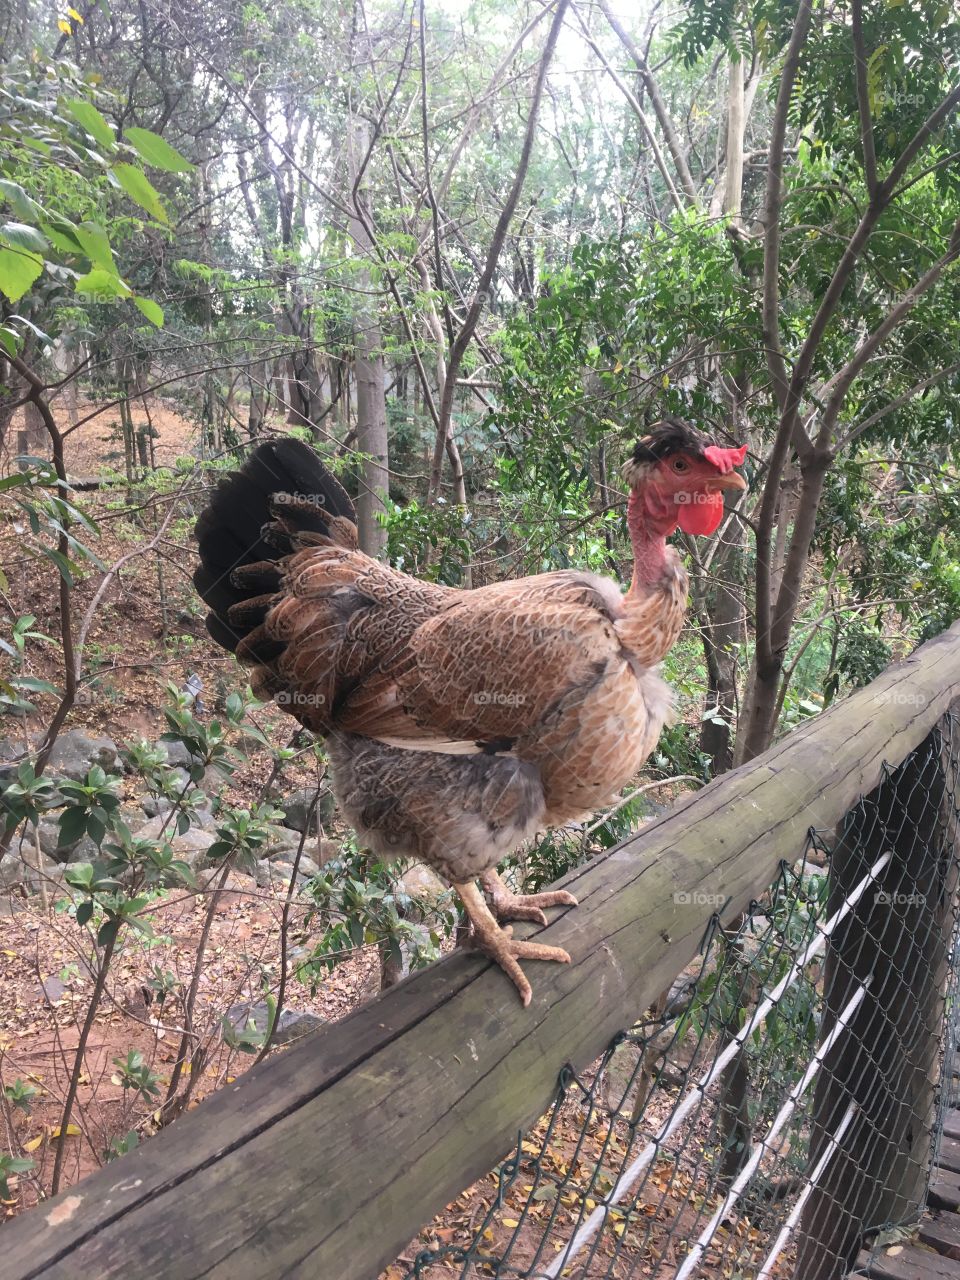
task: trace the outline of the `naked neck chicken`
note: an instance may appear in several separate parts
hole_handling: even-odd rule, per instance
[[[626,594],[614,580],[578,570],[556,571],[464,591],[418,580],[366,556],[358,547],[354,508],[344,489],[307,445],[288,437],[259,444],[241,467],[220,482],[196,525],[200,563],[195,576],[213,638],[250,668],[255,695],[274,699],[307,728],[325,737],[338,804],[362,841],[380,857],[414,858],[428,863],[456,889],[472,925],[476,945],[503,968],[527,1005],[532,992],[520,960],[570,961],[567,951],[513,936],[504,919],[545,921],[544,908],[577,904],[563,889],[528,895],[511,893],[497,871],[498,864],[541,829],[563,825],[606,804],[635,775],[655,746],[672,701],[657,669],[683,627],[689,585],[679,554],[665,541],[678,527],[691,534],[713,533],[724,514],[724,490],[746,488],[738,471],[746,448],[722,448],[679,419],[661,422],[637,443],[623,472],[630,488],[626,518],[633,549],[633,574]]]

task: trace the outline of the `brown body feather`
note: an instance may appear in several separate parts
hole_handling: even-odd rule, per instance
[[[543,797],[534,818],[539,826],[562,824],[604,804],[637,772],[655,744],[670,707],[669,695],[654,670],[683,625],[687,578],[674,558],[660,588],[639,600],[626,600],[614,583],[576,571],[551,573],[464,591],[427,584],[377,563],[351,547],[307,547],[282,562],[283,579],[257,635],[283,647],[270,663],[255,665],[253,689],[271,694],[307,727],[343,740],[333,756],[335,777],[344,774],[349,751],[363,751],[365,778],[372,787],[371,759],[379,754],[383,763],[375,789],[403,794],[403,807],[423,810],[417,826],[439,831],[466,817],[465,794],[475,785],[471,755],[488,760],[503,752],[535,767]],[[526,803],[508,840],[515,844],[531,831]],[[430,857],[419,842],[395,844],[389,852]],[[489,841],[485,856],[493,866],[508,850],[499,839]],[[471,848],[463,862],[474,869],[483,855]],[[437,838],[448,871],[447,836]],[[397,804],[385,826],[395,829]],[[352,778],[351,795],[362,785]],[[235,621],[245,605],[229,614]]]

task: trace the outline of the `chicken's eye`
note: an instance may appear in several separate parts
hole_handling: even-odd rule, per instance
[[[689,471],[689,464],[682,458],[678,457],[673,460],[672,465],[673,470],[678,473],[683,473]]]

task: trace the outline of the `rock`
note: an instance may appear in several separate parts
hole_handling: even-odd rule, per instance
[[[449,888],[429,867],[422,863],[416,863],[404,872],[398,883],[397,888],[411,898],[424,901],[433,907],[450,893]]]
[[[50,976],[41,983],[40,989],[42,996],[52,1004],[54,1004],[68,993],[69,989],[65,983],[56,976]]]
[[[260,857],[269,860],[280,858],[290,861],[299,847],[301,833],[290,828],[273,826],[270,830],[267,840],[261,848]],[[307,839],[304,845],[305,851],[310,845],[312,840]]]
[[[222,914],[239,904],[256,905],[258,900],[256,887],[252,879],[245,873],[237,869],[231,869],[224,880],[216,908],[217,914]],[[216,870],[202,872],[198,877],[200,891],[209,897],[220,885],[220,872]]]
[[[144,795],[140,801],[140,805],[143,812],[146,816],[151,818],[161,815],[165,815],[172,807],[172,802],[163,797],[158,797],[151,795]]]
[[[257,860],[254,872],[254,877],[256,884],[259,888],[270,888],[286,880],[288,882],[292,868],[288,862],[270,862],[265,859]]]
[[[0,890],[5,892],[24,883],[26,869],[23,861],[19,854],[7,853],[0,860]]]
[[[280,1013],[273,1031],[272,1044],[287,1044],[324,1026],[324,1020],[314,1014],[285,1008]],[[238,1035],[247,1030],[252,1022],[255,1029],[261,1036],[265,1034],[269,1021],[269,1011],[265,1002],[259,1002],[255,1004],[241,1003],[230,1007],[224,1016]]]
[[[272,860],[261,859],[257,862],[254,875],[257,885],[263,889],[288,884],[293,871],[293,860]],[[319,867],[312,858],[302,856],[298,865],[297,884],[302,885],[319,873]]]
[[[178,835],[172,822],[167,832],[163,832],[165,814],[158,814],[142,825],[133,833],[136,838],[156,841],[165,840],[170,844],[174,857],[185,862],[194,871],[202,869],[209,865],[205,853],[216,840],[215,834],[195,826]]]
[[[140,806],[144,814],[151,818],[159,816],[164,818],[174,806],[174,802],[164,797],[146,795],[141,798]],[[215,820],[211,810],[207,807],[202,807],[191,812],[191,820],[204,829],[211,829],[215,824]],[[139,820],[140,814],[128,821],[131,830]]]
[[[0,888],[12,888],[22,884],[30,893],[38,893],[39,883],[41,876],[51,897],[62,893],[66,887],[65,876],[65,867],[43,856],[39,872],[35,864],[35,850],[31,841],[27,846],[21,845],[22,853],[11,852],[0,861]]]
[[[0,794],[9,783],[14,780],[20,763],[28,753],[22,743],[16,743],[6,738],[0,738]]]
[[[94,738],[79,730],[71,730],[58,736],[49,760],[48,771],[51,777],[65,777],[75,781],[84,781],[92,765],[98,765],[108,772],[113,770],[118,761],[118,750],[113,740],[107,737]]]
[[[176,836],[170,843],[175,858],[184,862],[194,871],[207,868],[212,865],[206,855],[209,848],[215,841],[215,836],[208,832],[197,828],[192,828],[180,836]]]
[[[341,844],[337,841],[321,838],[311,847],[311,852],[320,866],[324,867],[330,862],[340,857],[342,850]]]
[[[85,835],[78,841],[65,845],[59,844],[59,821],[44,818],[39,825],[39,837],[41,851],[57,863],[66,864],[73,862],[90,862],[99,856],[99,850],[90,836]],[[32,832],[21,841],[32,845]]]
[[[308,817],[316,794],[313,789],[305,788],[296,791],[277,801],[277,807],[284,811],[283,826],[302,833],[308,829]],[[316,834],[319,828],[327,823],[333,815],[335,804],[334,798],[330,790],[324,790],[317,799],[314,819],[310,824],[311,833]]]
[[[172,766],[187,771],[195,764],[203,763],[201,759],[193,756],[182,741],[165,741],[158,744],[165,749],[168,763]]]
[[[202,757],[193,756],[181,741],[157,743],[166,750],[168,764],[173,769],[178,787],[183,787],[190,779],[190,768],[203,765]],[[209,792],[218,790],[223,784],[226,776],[213,766],[206,768],[199,780],[192,782],[193,786]]]
[[[288,828],[277,828],[268,841],[261,849],[261,857],[271,861],[278,860],[292,862],[300,845],[300,833]],[[322,867],[341,855],[341,846],[339,842],[312,835],[305,839],[302,852]]]

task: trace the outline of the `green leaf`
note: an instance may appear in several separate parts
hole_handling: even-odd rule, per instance
[[[21,185],[6,179],[0,179],[0,197],[9,203],[15,214],[22,219],[35,219],[43,215],[42,207],[28,195]]]
[[[71,807],[63,810],[60,817],[58,839],[58,847],[72,845],[84,835],[87,825],[87,814],[85,808]]]
[[[17,302],[27,291],[43,271],[43,260],[40,255],[26,250],[10,248],[0,244],[0,291],[12,302]]]
[[[132,199],[160,222],[168,224],[169,220],[163,205],[157,192],[143,172],[132,164],[118,163],[111,168],[110,172],[120,186]]]
[[[103,923],[97,933],[97,945],[102,947],[105,946],[115,938],[118,932],[120,923],[119,919],[111,918]]]
[[[0,236],[5,242],[13,247],[43,253],[48,247],[48,242],[45,236],[35,228],[19,222],[8,222],[0,226]]]
[[[0,347],[2,347],[8,356],[12,357],[16,355],[18,351],[18,335],[7,327],[0,327]]]
[[[153,300],[135,295],[132,300],[134,304],[149,321],[159,328],[163,326],[164,322],[164,313],[161,307]]]
[[[66,102],[66,108],[83,129],[104,147],[113,148],[115,140],[112,128],[93,104],[83,99],[73,99]]]
[[[76,281],[76,292],[89,297],[95,301],[109,301],[123,297],[129,297],[131,293],[129,286],[116,273],[97,267]]]
[[[91,919],[93,912],[93,901],[87,900],[78,905],[76,912],[76,921],[78,925],[85,925]]]
[[[78,237],[74,224],[68,219],[52,214],[41,223],[41,229],[55,247],[63,252],[70,253],[83,252],[83,245]]]
[[[130,127],[124,129],[124,139],[133,146],[146,164],[172,172],[187,172],[196,167],[160,136],[149,130],[136,127]]]
[[[77,567],[71,563],[70,560],[59,551],[53,548],[41,548],[41,554],[52,561],[58,569],[63,579],[71,586],[76,585],[72,572]]]
[[[24,675],[18,675],[11,678],[11,682],[16,688],[35,692],[58,695],[59,691],[56,686],[49,681],[36,677]]]
[[[94,266],[101,267],[115,274],[116,270],[108,236],[103,227],[93,221],[85,221],[74,228],[74,233],[81,247]]]

